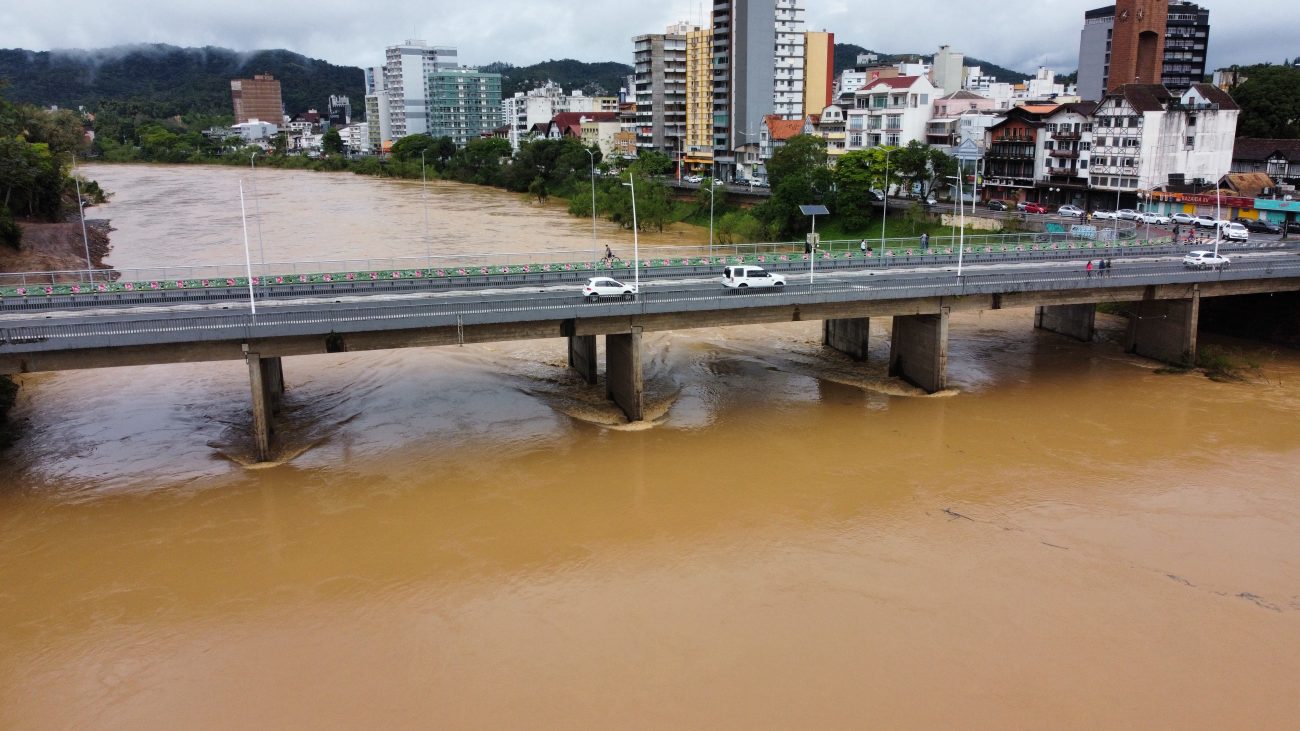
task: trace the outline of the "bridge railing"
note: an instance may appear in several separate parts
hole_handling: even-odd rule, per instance
[[[630,274],[630,261],[620,258],[609,263],[591,258],[589,249],[542,252],[504,252],[476,254],[322,260],[302,262],[270,262],[256,267],[251,282],[259,288],[385,280],[450,280],[559,272],[574,274]],[[106,293],[245,288],[250,284],[247,269],[241,263],[123,269],[119,270],[0,273],[0,299]],[[645,247],[642,251],[642,269],[716,267],[728,264],[752,263],[761,264],[806,259],[804,242],[759,243]],[[1106,248],[1122,249],[1168,245],[1168,239],[1141,240],[1132,238],[1115,241],[1085,237],[1072,233],[971,234],[964,237],[965,255],[1033,256],[1055,250]],[[960,238],[936,235],[924,245],[917,237],[887,239],[882,252],[878,240],[867,240],[871,257],[902,258],[956,254]],[[862,239],[822,241],[818,259],[860,256]]]

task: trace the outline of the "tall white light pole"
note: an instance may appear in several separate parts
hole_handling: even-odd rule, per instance
[[[250,179],[255,206],[255,217],[259,247],[260,270],[262,278],[262,283],[265,288],[269,286],[266,280],[266,267],[263,240],[261,227],[260,206],[260,196],[256,187],[255,166],[255,157],[258,151],[254,151],[250,156],[250,168],[251,170]]]
[[[587,148],[583,149],[589,156],[591,164],[590,178],[591,182],[592,224],[593,264],[599,259],[599,255],[596,237],[596,200],[594,176],[594,152]]]
[[[885,177],[883,189],[883,205],[881,231],[881,252],[882,262],[885,255],[885,228],[887,216],[888,206],[889,168],[889,160],[890,148],[885,147]]]
[[[959,255],[957,267],[957,275],[959,278],[962,274],[964,246],[964,204],[959,210],[960,231],[959,236]],[[958,197],[961,202],[963,193],[963,177],[959,162],[959,175],[957,176]]]
[[[709,240],[709,255],[711,260],[713,255],[714,233],[714,202],[715,180],[709,177],[710,207]]]
[[[88,271],[89,282],[93,285],[94,279],[94,270],[88,242],[88,237],[84,215],[84,204],[82,200],[79,184],[79,178],[77,177],[75,168],[76,162],[74,153],[72,159],[73,169],[72,173],[74,180],[76,191],[80,222],[83,235],[83,241]]]
[[[421,150],[421,156],[422,190],[422,200],[424,223],[424,237],[426,241],[426,248],[427,266],[431,267],[431,242],[429,236],[428,211],[427,202],[427,183],[425,169],[425,158],[426,150]]]
[[[243,228],[243,235],[246,258],[246,272],[250,301],[250,306],[251,314],[256,315],[256,307],[251,272],[251,255],[249,244],[244,192],[242,180],[240,180],[241,217]]]
[[[639,273],[640,269],[639,252],[638,223],[637,219],[635,195],[634,172],[629,171],[629,183],[623,184],[631,188],[631,195],[634,241],[634,287],[638,297],[640,297],[639,284]]]
[[[1219,222],[1222,220],[1221,211],[1221,186],[1216,182],[1216,217],[1215,228],[1216,234],[1214,244],[1214,254],[1216,258],[1218,255],[1219,244],[1222,232],[1222,227]]]

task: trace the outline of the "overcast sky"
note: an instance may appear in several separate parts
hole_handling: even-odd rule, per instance
[[[136,43],[165,43],[182,46],[214,45],[242,51],[282,47],[337,64],[364,66],[381,63],[384,47],[412,37],[458,47],[463,64],[477,65],[499,60],[521,65],[560,58],[631,63],[631,36],[662,31],[675,20],[700,21],[713,0],[605,0],[601,2],[559,2],[555,0],[426,0],[422,2],[331,0],[294,4],[247,0],[200,2],[187,0],[46,0],[42,2],[0,2],[0,47],[29,49],[94,48]],[[804,0],[808,30],[834,31],[837,40],[888,53],[931,53],[940,45],[1028,73],[1044,64],[1063,74],[1075,69],[1083,11],[1106,4],[1103,0],[1033,0],[1029,3],[978,3],[967,0],[913,0],[906,2],[855,0]],[[1211,12],[1210,67],[1300,57],[1300,0],[1202,0]]]

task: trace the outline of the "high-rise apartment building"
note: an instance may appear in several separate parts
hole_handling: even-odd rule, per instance
[[[785,119],[801,119],[804,115],[804,79],[806,51],[802,0],[776,0],[774,10],[775,33],[774,114]]]
[[[428,104],[428,134],[434,137],[450,137],[457,146],[463,146],[470,140],[478,138],[500,126],[502,115],[501,74],[484,73],[474,69],[459,68],[434,71],[428,75],[426,93]]]
[[[279,126],[283,124],[284,110],[280,82],[268,74],[259,74],[250,79],[235,79],[230,82],[234,108],[235,124],[242,124],[255,120]]]
[[[390,120],[391,118],[387,95],[384,90],[384,66],[375,66],[363,69],[364,73],[366,94],[365,101],[369,150],[376,153],[384,151],[385,145],[391,143],[392,139]]]
[[[714,124],[713,137],[715,174],[727,180],[734,176],[738,155],[756,155],[764,118],[772,113],[790,119],[803,116],[803,93],[804,41],[802,0],[714,0],[712,17],[713,37],[713,94]]]
[[[687,87],[686,107],[685,163],[688,167],[711,169],[713,154],[712,28],[690,30],[686,35],[687,53],[686,83]]]
[[[832,102],[834,81],[834,34],[827,32],[810,32],[805,33],[804,87],[803,116],[818,114]]]
[[[1106,91],[1124,83],[1153,83],[1157,80],[1176,94],[1204,80],[1209,31],[1209,10],[1187,0],[1147,0],[1146,4],[1132,0],[1087,11],[1080,41],[1078,76],[1078,94],[1085,99],[1099,100]],[[1159,59],[1158,69],[1152,70],[1152,53]],[[1148,77],[1153,73],[1157,74],[1154,80]]]
[[[657,150],[670,155],[675,161],[679,161],[684,153],[686,129],[687,65],[686,34],[696,28],[683,24],[668,27],[667,33],[642,35],[634,37],[634,91],[637,108],[637,145],[639,149]]]
[[[951,93],[961,90],[964,85],[964,54],[953,52],[948,45],[942,45],[933,59],[929,76],[932,84],[947,93]]]
[[[392,139],[396,140],[408,135],[428,132],[427,77],[433,72],[456,68],[457,49],[448,47],[431,47],[425,41],[411,39],[403,44],[387,48],[383,73],[383,89],[388,98]]]

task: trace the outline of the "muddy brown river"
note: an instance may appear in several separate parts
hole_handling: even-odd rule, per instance
[[[1121,352],[1122,320],[1099,314],[1100,341],[1086,345],[1033,329],[1030,309],[952,318],[949,391],[931,396],[884,376],[888,322],[876,323],[870,362],[862,366],[821,347],[819,322],[674,332],[645,337],[649,422],[628,426],[602,393],[567,372],[562,340],[286,358],[287,402],[276,463],[250,467],[248,372],[241,362],[158,366],[24,376],[17,413],[25,436],[0,458],[0,729],[463,728],[1295,728],[1300,697],[1300,352],[1204,336],[1256,365],[1231,383],[1159,371],[1159,364]],[[274,261],[588,248],[592,223],[493,189],[431,183],[427,208],[419,184],[326,173],[256,171],[264,256]],[[116,196],[95,213],[116,226],[109,263],[122,267],[242,261],[236,168],[95,165],[85,169]],[[697,243],[707,234],[687,227],[644,238],[642,244]],[[630,247],[628,234],[601,222],[599,242]]]

